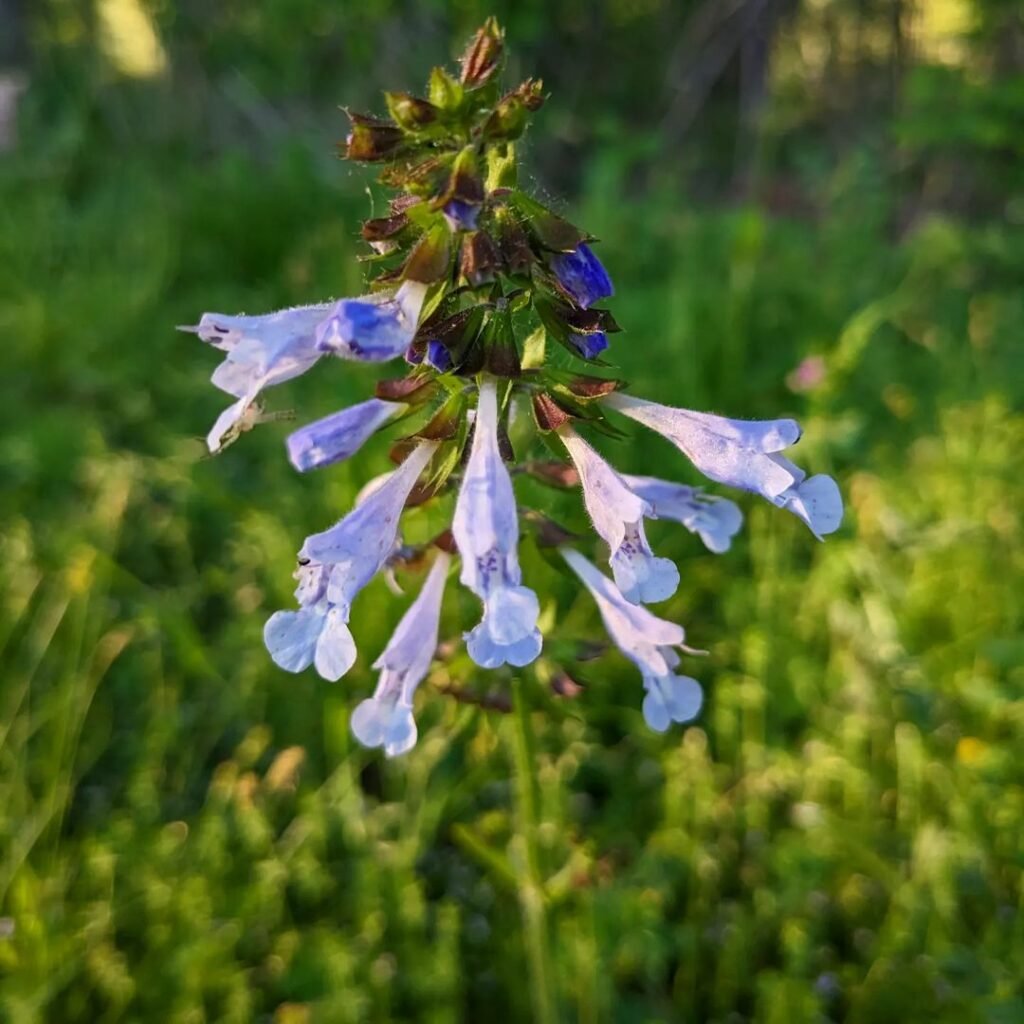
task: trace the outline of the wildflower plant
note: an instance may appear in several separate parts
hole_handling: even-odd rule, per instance
[[[542,657],[541,605],[518,560],[521,535],[527,529],[560,569],[592,595],[611,641],[641,671],[645,722],[657,732],[697,716],[703,699],[699,682],[680,671],[681,654],[699,654],[684,644],[684,629],[645,607],[672,597],[681,582],[676,565],[651,551],[644,520],[662,518],[679,522],[715,553],[726,552],[743,519],[735,502],[680,483],[620,472],[595,449],[594,435],[617,437],[630,419],[670,440],[709,481],[755,494],[798,516],[819,539],[839,528],[843,510],[839,490],[830,476],[809,476],[782,454],[799,441],[801,429],[793,419],[749,421],[661,405],[628,393],[625,383],[608,372],[618,325],[605,304],[615,289],[593,247],[596,239],[529,195],[517,181],[516,143],[546,98],[540,81],[530,78],[504,93],[499,86],[505,49],[500,29],[492,19],[479,30],[463,55],[458,76],[435,67],[424,98],[400,91],[385,93],[388,117],[352,113],[343,158],[380,167],[380,183],[394,191],[387,213],[361,225],[373,272],[367,295],[254,316],[205,313],[190,331],[225,355],[211,380],[234,400],[217,419],[206,440],[214,454],[265,418],[261,393],[323,362],[404,362],[403,374],[380,381],[372,398],[301,427],[287,438],[287,456],[300,473],[353,457],[378,431],[397,425],[393,471],[364,488],[354,507],[335,524],[306,538],[298,553],[296,609],[276,611],[266,623],[264,638],[272,660],[291,673],[312,667],[327,680],[340,679],[356,661],[357,645],[350,621],[353,600],[374,577],[400,563],[430,566],[425,583],[377,660],[379,686],[354,711],[351,728],[359,741],[393,756],[409,750],[417,741],[412,698],[437,653],[440,613],[448,575],[457,561],[459,582],[479,599],[480,617],[463,635],[469,656],[481,669],[522,668]],[[513,474],[579,487],[607,572],[578,550],[582,540],[543,513],[518,507]],[[447,500],[454,502],[450,528],[417,549],[402,543],[402,513],[413,505]],[[517,459],[509,438],[511,422],[533,424],[519,454],[532,445],[544,454]]]

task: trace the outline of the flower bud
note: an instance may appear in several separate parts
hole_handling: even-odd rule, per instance
[[[474,231],[464,235],[460,255],[460,273],[473,288],[485,283],[493,281],[501,265],[501,256],[494,244],[486,233],[481,231]]]
[[[544,392],[533,395],[532,402],[534,415],[539,429],[545,432],[559,429],[571,419],[571,415],[567,412],[548,394]]]
[[[351,130],[345,141],[345,158],[360,162],[372,162],[392,159],[400,153],[405,143],[404,134],[398,126],[388,121],[370,116],[346,111],[352,125]]]
[[[433,123],[437,120],[438,113],[436,108],[428,101],[404,92],[385,92],[384,96],[392,119],[403,129],[410,132],[416,132]]]
[[[469,44],[460,62],[462,67],[461,81],[466,87],[471,89],[479,87],[489,80],[499,68],[503,54],[504,45],[503,34],[496,20],[491,16],[478,31]]]
[[[539,80],[530,79],[501,99],[484,125],[483,132],[485,138],[492,139],[515,140],[522,135],[527,125],[530,113],[538,109],[543,103],[542,87]]]

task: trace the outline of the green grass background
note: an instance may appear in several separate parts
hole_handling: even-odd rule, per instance
[[[715,558],[680,527],[652,524],[655,549],[678,560],[684,582],[665,610],[710,657],[686,663],[706,687],[706,707],[695,724],[657,737],[643,726],[637,673],[614,653],[586,665],[580,697],[556,698],[533,675],[475,674],[464,656],[437,670],[418,698],[419,746],[391,763],[350,739],[348,714],[375,683],[370,666],[407,603],[374,582],[353,609],[361,660],[338,685],[277,671],[261,644],[264,618],[291,603],[293,556],[304,535],[335,519],[386,462],[385,443],[323,473],[299,478],[284,459],[285,424],[260,427],[215,461],[197,442],[225,401],[208,383],[215,355],[173,328],[207,309],[254,312],[358,291],[365,174],[334,164],[320,141],[289,130],[270,147],[189,145],[146,124],[146,111],[171,109],[175,98],[104,82],[74,96],[79,53],[27,96],[20,147],[0,161],[0,1021],[27,1022],[305,1022],[511,1020],[761,1022],[916,1022],[1011,1024],[1024,1020],[1024,587],[1022,583],[1024,247],[1012,204],[990,217],[923,209],[905,223],[906,185],[870,145],[812,171],[815,217],[778,216],[757,202],[711,203],[688,196],[671,162],[657,159],[639,188],[629,132],[598,139],[566,174],[576,186],[564,209],[595,234],[617,288],[614,358],[639,395],[739,416],[798,415],[806,430],[797,457],[808,470],[836,474],[849,506],[843,530],[819,545],[795,518],[743,497],[746,526],[730,553]],[[376,370],[330,362],[271,396],[309,420],[366,395]],[[552,638],[601,636],[594,607],[526,545],[524,569],[542,596]],[[601,446],[621,468],[697,481],[678,453],[647,435]],[[456,684],[500,703],[515,689],[529,725],[442,692]],[[785,376],[811,353],[825,358],[824,382],[804,395],[786,388]],[[452,637],[471,621],[475,603],[450,585],[443,628]]]

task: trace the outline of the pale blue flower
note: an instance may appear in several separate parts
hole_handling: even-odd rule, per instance
[[[609,635],[622,654],[634,663],[641,672],[646,695],[643,702],[643,714],[648,725],[657,732],[664,732],[671,722],[687,722],[699,713],[703,698],[700,684],[691,677],[675,674],[680,659],[675,647],[686,649],[684,627],[659,618],[645,608],[627,601],[613,583],[582,555],[570,548],[560,548],[563,557],[594,598]]]
[[[843,513],[842,499],[835,481],[825,475],[807,478],[804,472],[778,453],[797,442],[802,432],[794,419],[745,421],[665,406],[616,392],[604,399],[612,408],[660,433],[675,444],[705,476],[718,482],[759,494],[777,506],[788,509],[804,521],[818,538],[839,528]]]
[[[385,649],[373,666],[381,670],[377,687],[372,697],[361,702],[352,714],[351,727],[358,741],[368,747],[382,746],[388,758],[399,755],[414,747],[417,739],[417,729],[413,714],[413,697],[416,689],[427,674],[437,646],[439,622],[443,593],[451,557],[440,551],[420,593],[406,612]]]
[[[204,313],[197,326],[178,328],[196,334],[204,341],[227,354],[210,378],[215,386],[239,399],[221,414],[207,437],[210,452],[218,452],[226,441],[251,424],[253,404],[262,390],[302,374],[320,358],[315,339],[317,327],[329,313],[329,304],[292,308],[257,316]]]
[[[343,299],[337,303],[316,330],[316,344],[319,352],[330,352],[341,357],[369,361],[384,361],[404,355],[416,332],[419,316],[427,291],[427,285],[414,281],[405,281],[392,296],[369,296],[357,299]]]
[[[483,621],[466,636],[468,653],[479,666],[492,669],[506,663],[523,667],[539,655],[543,641],[536,625],[540,607],[534,591],[522,586],[517,550],[519,536],[517,510],[511,479],[498,448],[498,408],[495,382],[489,378],[480,384],[472,447],[455,507],[452,530],[461,558],[460,580],[484,602]]]
[[[336,681],[350,669],[356,658],[356,646],[347,625],[348,613],[329,602],[327,595],[327,581],[331,567],[318,563],[308,563],[300,566],[296,575],[299,581],[295,594],[300,606],[299,611],[278,611],[269,618],[264,629],[264,642],[275,663],[289,672],[300,672],[312,664],[323,678]]]
[[[630,489],[650,506],[649,516],[658,519],[669,519],[679,522],[691,532],[697,534],[710,551],[721,554],[729,549],[732,538],[742,526],[743,516],[738,506],[730,500],[707,494],[700,488],[651,477],[622,474],[622,478]]]
[[[287,440],[287,448],[290,461],[297,470],[304,472],[346,459],[355,453],[375,431],[392,417],[406,408],[404,404],[373,398],[335,413],[307,425],[292,433]]]
[[[327,599],[342,610],[346,620],[354,597],[383,568],[397,546],[400,518],[407,498],[437,447],[437,442],[421,442],[398,468],[390,474],[350,512],[331,528],[307,538],[300,552],[300,559],[331,566],[327,587]]]
[[[675,593],[680,579],[678,569],[671,560],[654,556],[646,538],[643,519],[651,514],[649,503],[633,492],[622,477],[567,424],[558,431],[579,473],[585,504],[597,534],[608,544],[611,552],[609,563],[620,591],[631,603],[650,603],[666,599]]]

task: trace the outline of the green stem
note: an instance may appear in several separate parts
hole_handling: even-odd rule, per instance
[[[546,899],[544,894],[537,841],[538,804],[534,770],[534,748],[529,706],[524,692],[525,680],[517,676],[513,681],[513,762],[516,786],[518,829],[524,855],[518,888],[518,896],[523,916],[533,1015],[536,1024],[556,1024],[557,1019],[550,972],[551,961]]]

